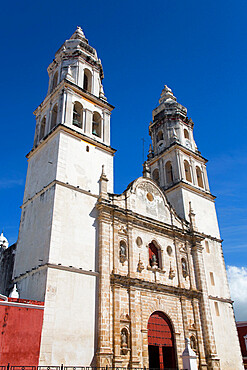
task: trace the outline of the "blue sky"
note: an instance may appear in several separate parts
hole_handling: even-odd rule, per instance
[[[208,160],[208,173],[212,193],[217,196],[216,203],[223,243],[226,264],[247,268],[247,203],[246,190],[247,176],[246,172],[247,158],[246,138],[247,134],[246,116],[247,80],[246,64],[247,56],[247,29],[246,24],[247,4],[245,0],[231,1],[227,0],[201,1],[190,0],[118,1],[50,1],[5,2],[2,6],[1,33],[1,115],[1,162],[0,195],[1,205],[0,224],[11,243],[17,239],[21,206],[24,188],[27,163],[25,157],[32,145],[35,125],[35,120],[32,113],[45,97],[48,84],[47,67],[64,40],[70,37],[78,24],[82,27],[91,45],[96,48],[105,72],[104,87],[108,101],[116,107],[112,115],[112,146],[117,149],[115,160],[115,192],[121,193],[131,181],[142,174],[142,138],[145,138],[145,152],[149,145],[148,125],[164,84],[172,88],[179,102],[188,108],[188,114],[195,122],[194,135],[199,149]]]

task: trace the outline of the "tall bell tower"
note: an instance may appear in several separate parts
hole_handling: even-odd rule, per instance
[[[90,365],[95,352],[96,338],[98,286],[98,229],[96,203],[99,196],[100,179],[103,165],[108,178],[108,191],[113,193],[113,157],[115,152],[110,145],[110,117],[113,106],[108,103],[103,90],[102,81],[104,76],[101,62],[94,48],[90,46],[81,28],[79,26],[72,36],[58,50],[52,63],[48,66],[49,84],[47,96],[34,112],[36,119],[36,128],[33,148],[28,155],[28,167],[14,270],[14,279],[21,298],[45,301],[44,319],[41,340],[40,365],[78,364],[82,363]],[[74,348],[72,352],[68,347]]]
[[[210,192],[206,168],[207,161],[201,154],[198,149],[193,136],[193,128],[194,124],[191,118],[187,118],[187,109],[178,103],[171,89],[165,85],[159,100],[159,106],[153,110],[153,120],[149,126],[149,132],[151,136],[153,148],[150,147],[148,158],[151,169],[152,178],[157,181],[164,190],[170,202],[174,207],[180,217],[188,219],[190,202],[196,215],[197,226],[199,230],[219,238],[219,231],[214,201],[215,197]]]
[[[203,300],[203,319],[212,333],[204,338],[209,341],[205,352],[212,353],[210,361],[216,361],[220,358],[224,368],[227,361],[224,356],[228,352],[227,348],[231,348],[232,353],[239,353],[239,347],[233,310],[227,279],[219,229],[215,207],[215,198],[210,192],[206,168],[206,159],[202,156],[197,147],[193,135],[193,121],[187,117],[187,109],[178,103],[170,88],[164,85],[158,107],[153,110],[153,119],[149,126],[149,132],[153,141],[149,151],[147,164],[151,171],[151,176],[163,189],[169,201],[179,216],[190,222],[192,235],[200,235],[202,239],[201,245],[193,245],[190,252],[194,259],[194,268],[196,273],[197,289],[202,292]],[[229,341],[222,340],[222,332],[229,332]],[[194,257],[197,250],[197,259]],[[200,265],[200,273],[198,268]]]

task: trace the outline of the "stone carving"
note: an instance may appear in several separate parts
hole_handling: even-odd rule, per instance
[[[140,258],[140,253],[139,255],[139,259],[137,267],[137,270],[140,274],[144,268],[144,266]]]
[[[122,354],[126,355],[128,351],[128,333],[126,328],[125,328],[121,330],[121,350]]]
[[[137,188],[141,190],[143,190],[147,193],[150,193],[154,195],[155,196],[159,196],[160,194],[159,192],[151,183],[147,182],[143,182],[139,184]]]
[[[153,267],[157,267],[158,266],[157,259],[156,255],[154,253],[151,258],[151,266]]]
[[[175,272],[171,265],[171,261],[170,263],[169,278],[170,279],[172,280],[175,276]]]
[[[119,228],[119,233],[121,233],[127,235],[127,229],[126,225],[120,225]]]
[[[125,242],[123,241],[121,241],[120,244],[120,262],[123,263],[127,260],[127,246]]]

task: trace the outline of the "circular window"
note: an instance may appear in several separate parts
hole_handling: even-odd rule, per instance
[[[172,247],[171,246],[167,246],[167,252],[170,257],[172,254]]]
[[[154,198],[153,199],[153,195],[149,192],[147,194],[147,199],[151,202],[152,202]]]
[[[138,236],[136,240],[136,243],[138,247],[142,247],[141,246],[143,242],[142,243],[142,238]]]

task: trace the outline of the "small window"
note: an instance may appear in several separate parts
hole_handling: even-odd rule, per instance
[[[219,309],[219,307],[218,302],[214,302],[216,316],[220,316]]]
[[[53,129],[57,124],[57,122],[58,108],[57,104],[55,104],[52,110],[51,123],[51,129]]]
[[[188,272],[187,263],[185,259],[186,258],[182,258],[181,260],[182,270],[182,274],[185,279],[188,275]]]
[[[43,117],[42,121],[41,122],[40,130],[39,139],[40,141],[45,135],[46,121],[46,117]]]
[[[96,113],[93,113],[92,132],[92,134],[98,137],[101,137],[101,117],[99,113],[95,112]]]
[[[87,144],[86,149],[86,151],[89,152],[89,146]]]
[[[79,128],[82,128],[83,109],[82,105],[78,102],[76,102],[74,103],[73,112],[73,125]]]
[[[187,129],[184,129],[184,137],[187,139],[189,139],[189,133]]]
[[[163,132],[161,131],[159,131],[157,138],[157,142],[161,141],[162,139],[163,141]]]
[[[155,169],[152,174],[154,182],[155,180],[158,185],[160,184],[159,177],[159,170],[157,169]]]
[[[85,69],[84,72],[83,89],[91,93],[92,91],[92,76],[91,72],[87,69]]]
[[[154,242],[151,242],[149,245],[149,262],[150,266],[154,268],[156,267],[161,268],[161,265],[159,255],[159,251],[157,247],[155,246]]]
[[[184,160],[184,167],[185,173],[185,177],[187,181],[192,182],[190,167],[190,166],[187,160]]]
[[[214,276],[213,272],[210,272],[210,277],[211,285],[214,286],[215,286],[215,283]]]
[[[56,71],[53,78],[52,86],[52,90],[54,90],[56,87],[58,83],[58,71]]]
[[[199,167],[197,165],[196,168],[197,182],[199,187],[203,188],[202,172],[201,171]]]
[[[171,246],[167,246],[167,253],[170,257],[172,254],[172,247]]]
[[[205,241],[205,248],[207,253],[210,253],[209,245],[208,241]]]
[[[168,184],[172,183],[173,181],[173,171],[171,161],[168,161],[165,166],[166,179]]]

